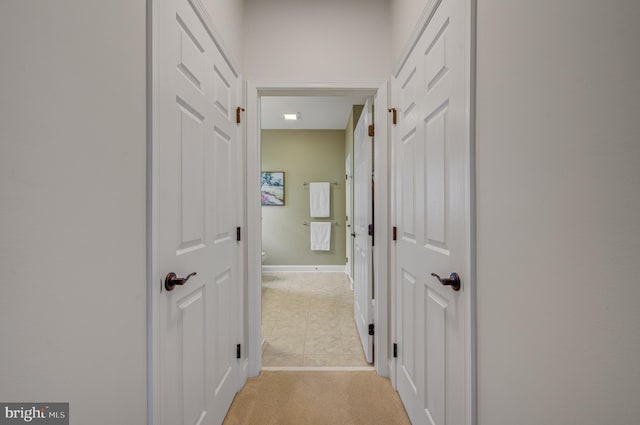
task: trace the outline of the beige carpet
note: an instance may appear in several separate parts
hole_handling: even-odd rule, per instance
[[[223,425],[411,425],[399,397],[387,379],[379,377],[373,372],[326,372],[306,371],[302,372],[280,371],[263,371],[258,377],[249,379],[245,387],[235,398],[225,420]]]

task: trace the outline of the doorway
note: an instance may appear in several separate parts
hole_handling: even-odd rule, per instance
[[[380,137],[376,152],[377,169],[382,171],[377,178],[376,190],[379,194],[381,202],[377,205],[386,205],[387,178],[387,128],[386,124],[387,90],[386,82],[361,83],[260,83],[249,82],[247,94],[247,223],[248,234],[247,249],[248,303],[247,307],[248,339],[247,349],[249,363],[247,372],[251,376],[256,376],[262,368],[262,342],[264,337],[261,324],[262,308],[262,213],[260,180],[262,171],[261,154],[261,118],[262,98],[274,96],[348,96],[373,97],[375,105],[380,105],[377,118]],[[376,322],[375,345],[376,370],[380,375],[388,376],[389,368],[387,363],[389,348],[387,340],[387,323],[388,319],[387,292],[386,232],[379,232],[379,242],[383,248],[376,252],[374,276],[385,276],[385,279],[376,279],[376,293],[380,295],[377,300],[373,313]],[[387,211],[376,211],[376,222],[374,228],[382,229],[387,228]],[[343,189],[346,181],[342,180]]]
[[[347,273],[347,242],[353,238],[345,233],[348,217],[346,202],[348,197],[346,157],[352,158],[354,129],[366,99],[360,96],[262,96],[261,101],[261,204],[262,244],[262,361],[263,369],[371,367],[370,338],[361,341],[354,319],[354,295]]]
[[[262,297],[263,369],[302,368],[370,368],[373,361],[371,336],[361,338],[354,318],[362,318],[361,305],[371,305],[371,291],[355,294],[349,282],[347,245],[355,231],[345,232],[352,207],[346,203],[350,198],[347,185],[351,168],[344,159],[354,157],[354,133],[362,132],[361,111],[367,99],[360,96],[262,96],[261,101],[261,129]],[[360,270],[372,267],[370,249],[357,257],[364,263]],[[371,206],[359,205],[367,210],[360,215],[367,217],[371,215]],[[359,243],[373,242],[365,232]],[[369,310],[368,306],[364,319],[368,325]],[[372,144],[364,142],[369,152]],[[360,281],[372,276],[368,273]]]

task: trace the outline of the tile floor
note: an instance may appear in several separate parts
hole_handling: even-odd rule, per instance
[[[263,274],[262,307],[262,323],[264,338],[262,362],[264,367],[337,366],[372,366],[366,362],[353,317],[353,293],[347,276],[343,273],[307,272],[280,272]]]

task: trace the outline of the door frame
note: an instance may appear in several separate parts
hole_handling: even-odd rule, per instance
[[[146,9],[146,28],[147,39],[146,43],[147,69],[146,105],[147,111],[146,126],[147,130],[146,193],[146,209],[147,297],[146,301],[147,309],[147,425],[161,424],[161,355],[160,310],[162,278],[160,271],[159,250],[159,197],[160,191],[159,178],[158,105],[160,81],[157,76],[159,71],[158,54],[160,47],[158,43],[158,0],[147,0]],[[239,102],[244,98],[242,75],[201,0],[188,0],[234,76],[239,79],[237,98]],[[244,284],[240,289],[238,303],[241,309],[237,315],[239,323],[236,329],[237,339],[243,342],[243,324],[246,292]],[[240,390],[246,381],[247,373],[246,356],[240,361],[236,391]],[[241,247],[238,269],[241,284],[246,282],[245,268],[244,247]],[[239,199],[239,222],[243,220],[245,197],[241,195]],[[244,138],[242,134],[242,127],[238,127],[241,153],[245,151]],[[240,173],[243,179],[245,173]],[[244,182],[239,186],[244,187]]]
[[[465,312],[465,394],[466,414],[465,425],[475,425],[477,421],[477,322],[476,307],[477,303],[476,274],[476,178],[475,166],[476,150],[475,144],[476,108],[476,46],[477,34],[476,30],[477,0],[462,0],[465,4],[465,45],[464,49],[465,61],[465,90],[466,94],[465,115],[465,128],[467,147],[465,162],[465,180],[466,198],[465,225],[467,229],[465,242],[466,262],[462,271],[466,289],[469,293],[464,306]],[[393,69],[392,78],[397,78],[413,51],[442,0],[429,0],[424,8]],[[391,281],[390,286],[391,319],[394,326],[390,329],[392,342],[397,341],[398,330],[397,291],[397,282]],[[392,364],[390,368],[392,385],[396,389],[397,365],[396,359],[392,359]],[[393,280],[396,267],[395,246],[390,252],[390,272]],[[392,190],[391,221],[396,224],[395,194]],[[392,160],[390,167],[392,183],[391,187],[395,187],[395,172]],[[397,136],[394,126],[390,126],[389,135],[390,141]],[[398,96],[393,91],[391,97]]]
[[[389,376],[389,353],[388,332],[390,315],[388,309],[388,246],[390,238],[389,221],[389,169],[388,104],[388,80],[379,81],[348,82],[274,81],[247,81],[246,96],[246,116],[247,120],[246,143],[246,219],[247,239],[246,274],[247,278],[246,321],[248,328],[247,352],[249,363],[248,372],[250,376],[258,376],[262,367],[261,350],[263,339],[261,328],[261,216],[260,193],[261,151],[260,136],[260,100],[262,96],[311,96],[315,95],[374,96],[376,132],[374,150],[375,157],[374,164],[376,174],[374,220],[374,229],[376,245],[374,252],[374,278],[376,301],[374,310],[375,330],[375,367],[378,375]]]

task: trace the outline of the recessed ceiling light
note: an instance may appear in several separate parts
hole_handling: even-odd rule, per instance
[[[299,118],[299,114],[297,113],[284,113],[283,116],[285,120],[298,120]]]

